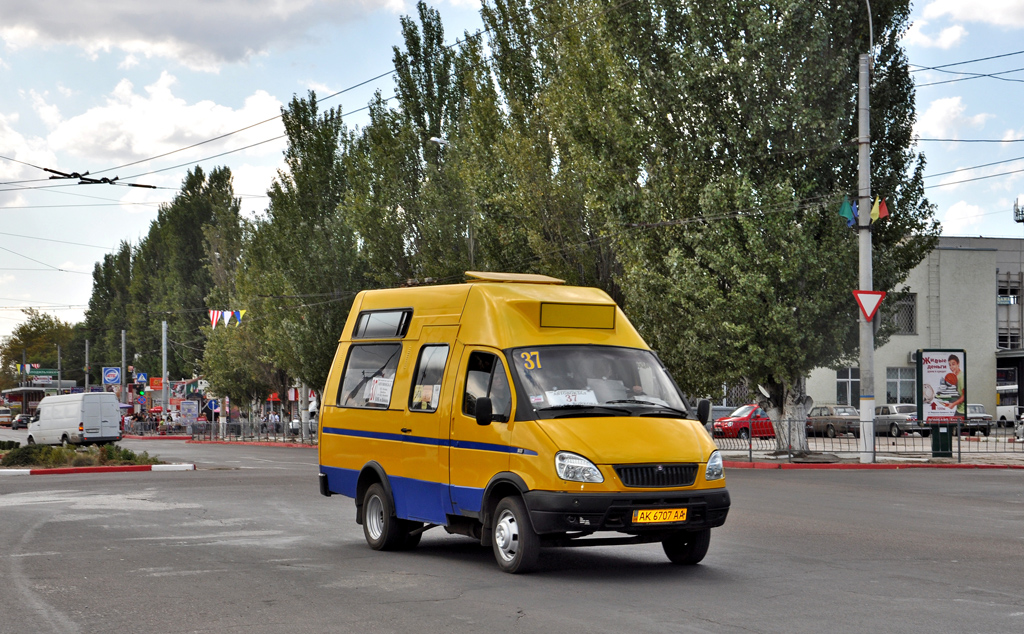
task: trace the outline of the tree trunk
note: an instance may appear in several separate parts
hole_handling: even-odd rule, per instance
[[[809,454],[809,449],[806,434],[807,407],[806,402],[806,378],[801,376],[791,383],[773,386],[777,389],[770,390],[772,397],[765,409],[772,421],[775,433],[777,451],[801,456]],[[782,407],[777,404],[781,401]]]

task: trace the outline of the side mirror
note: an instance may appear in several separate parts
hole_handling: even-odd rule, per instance
[[[475,410],[475,416],[477,424],[481,426],[485,426],[490,425],[493,419],[492,405],[490,397],[480,397],[476,399]]]
[[[697,416],[700,423],[706,426],[710,418],[711,406],[710,400],[706,399],[699,399],[697,407]]]

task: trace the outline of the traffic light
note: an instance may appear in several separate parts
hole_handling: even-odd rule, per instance
[[[146,388],[146,384],[145,383],[141,383],[139,384],[138,385],[138,393],[141,397],[145,395]]]

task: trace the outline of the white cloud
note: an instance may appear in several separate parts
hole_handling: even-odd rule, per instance
[[[134,54],[128,54],[118,66],[118,68],[122,70],[126,70],[136,66],[140,63],[138,59]]]
[[[53,166],[54,154],[47,146],[44,139],[26,137],[14,129],[13,124],[17,123],[19,116],[16,112],[8,115],[0,113],[0,155],[14,159],[14,161],[0,159],[0,182],[40,178],[47,176],[31,165],[46,167]],[[0,205],[13,205],[21,198],[12,192],[2,192],[0,196]]]
[[[911,46],[918,46],[928,48],[935,48],[948,49],[959,44],[965,38],[968,33],[962,26],[956,25],[945,28],[938,35],[933,37],[924,33],[923,29],[929,22],[922,20],[912,24],[903,38],[904,43]]]
[[[981,207],[975,205],[971,205],[962,200],[949,207],[941,221],[943,228],[943,233],[947,234],[962,234],[972,227],[981,223],[982,219],[983,211]]]
[[[969,22],[981,22],[1003,27],[1019,28],[1024,26],[1024,4],[1018,0],[974,0],[968,3],[961,0],[935,0],[923,8],[923,16],[928,19],[943,17],[948,17],[954,20]]]
[[[4,285],[15,280],[17,278],[13,275],[9,274],[5,274],[0,277],[0,285]]]
[[[309,32],[319,25],[349,23],[381,9],[396,12],[408,9],[402,0],[221,0],[178,0],[174,2],[140,2],[136,0],[77,0],[73,11],[56,8],[50,3],[19,0],[0,0],[0,13],[3,17],[0,35],[10,49],[61,44],[77,46],[92,55],[114,49],[141,56],[172,58],[194,69],[214,71],[222,64],[242,61],[275,47],[286,47],[308,41]]]
[[[985,113],[969,116],[965,115],[966,106],[962,102],[961,96],[938,99],[932,102],[924,113],[920,115],[915,125],[914,134],[919,137],[957,138],[959,130],[965,127],[978,128],[982,127],[987,119],[991,118],[995,115]]]
[[[246,98],[243,107],[236,109],[206,100],[190,104],[172,93],[176,78],[164,72],[156,82],[144,88],[144,94],[137,92],[130,81],[122,80],[107,98],[106,103],[59,123],[48,136],[49,147],[55,151],[86,158],[90,161],[124,163],[140,160],[207,140],[279,114],[282,103],[264,91],[258,91]],[[167,159],[180,163],[266,140],[283,133],[283,127],[278,119],[220,140],[178,153]],[[286,141],[279,139],[244,151],[244,156],[262,156],[282,151]],[[145,171],[145,166],[135,166],[133,170]]]
[[[52,129],[56,127],[61,121],[61,116],[58,107],[46,102],[47,93],[40,94],[34,90],[30,90],[29,93],[34,109],[47,128]]]

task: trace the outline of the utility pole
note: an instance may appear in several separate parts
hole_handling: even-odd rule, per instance
[[[125,388],[126,352],[126,331],[122,329],[121,336],[121,348],[122,356],[121,354],[120,383],[120,401],[123,403],[127,403]]]
[[[57,362],[58,368],[58,384],[57,393],[58,395],[63,393],[62,382],[62,376],[61,353],[61,348],[60,344],[57,344],[57,349],[58,357]]]
[[[162,325],[162,391],[161,395],[162,407],[165,419],[169,415],[168,406],[168,387],[167,383],[168,379],[167,360],[167,322],[163,320]]]
[[[305,383],[301,381],[300,386],[299,400],[300,437],[303,443],[308,439],[309,406],[309,398],[308,400],[309,388]]]
[[[869,97],[871,62],[871,54],[862,54],[859,59],[858,141],[859,153],[858,231],[859,235],[859,287],[861,291],[873,291],[872,255],[870,161],[870,108]],[[860,462],[865,463],[874,462],[874,411],[875,403],[874,390],[875,386],[873,360],[874,344],[873,325],[861,311],[859,324],[860,364]]]
[[[89,376],[90,372],[89,357],[89,340],[85,340],[85,367],[84,390],[87,394],[89,391]]]

